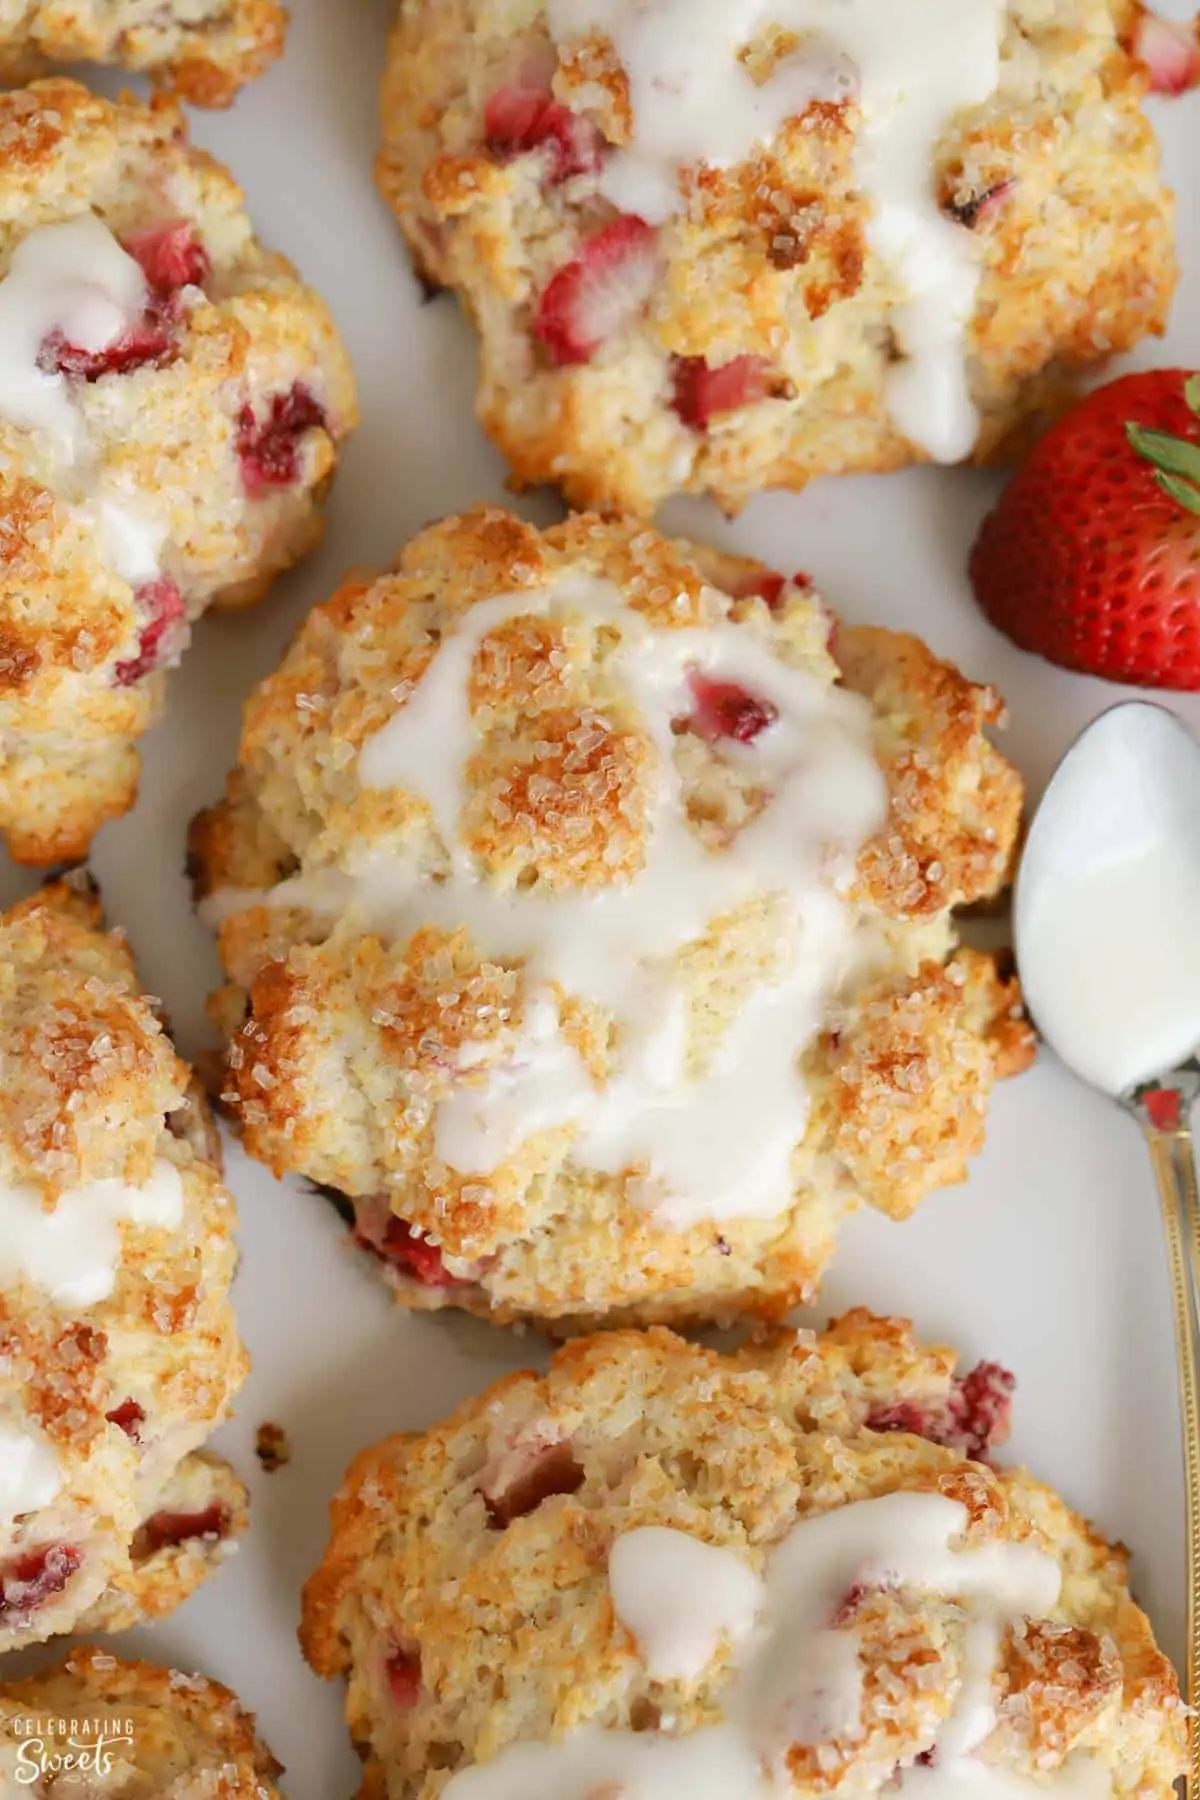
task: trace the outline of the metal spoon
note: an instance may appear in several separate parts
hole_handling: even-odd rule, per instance
[[[1173,1295],[1183,1431],[1187,1528],[1187,1700],[1200,1708],[1200,1194],[1190,1112],[1200,1090],[1200,746],[1169,710],[1147,702],[1131,702],[1110,709],[1082,734],[1060,764],[1032,822],[1018,878],[1014,909],[1017,958],[1027,1004],[1044,1037],[1069,1068],[1130,1111],[1146,1135],[1161,1202]],[[1189,1723],[1190,1797],[1200,1800],[1200,1720]]]

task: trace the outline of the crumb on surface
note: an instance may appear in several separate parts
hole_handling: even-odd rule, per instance
[[[260,1424],[256,1432],[255,1453],[264,1472],[270,1474],[287,1465],[291,1459],[291,1447],[286,1433],[282,1427],[275,1423],[268,1421]]]

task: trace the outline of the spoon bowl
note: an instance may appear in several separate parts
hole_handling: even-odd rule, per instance
[[[1026,1003],[1044,1038],[1069,1068],[1132,1113],[1144,1131],[1156,1178],[1167,1245],[1178,1356],[1187,1518],[1187,1608],[1186,1695],[1193,1712],[1189,1722],[1189,1797],[1200,1800],[1200,1481],[1200,1190],[1189,1114],[1200,1091],[1200,745],[1168,709],[1140,700],[1113,707],[1084,732],[1061,761],[1030,827],[1016,888],[1014,918],[1017,960]]]
[[[1148,702],[1130,702],[1112,708],[1086,729],[1060,763],[1031,826],[1018,878],[1014,908],[1016,943],[1026,1003],[1046,1040],[1069,1068],[1114,1098],[1126,1098],[1139,1086],[1188,1061],[1200,1047],[1200,745],[1170,711]]]

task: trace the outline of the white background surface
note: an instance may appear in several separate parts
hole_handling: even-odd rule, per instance
[[[194,115],[194,136],[234,168],[263,238],[287,252],[332,304],[359,371],[365,421],[343,458],[324,547],[254,614],[206,620],[171,688],[167,720],[145,741],[143,791],[135,814],[102,832],[93,858],[113,921],[129,929],[149,988],[164,998],[185,1054],[206,1041],[201,1004],[219,974],[210,941],[192,916],[182,874],[185,821],[218,791],[235,746],[241,700],[275,662],[296,622],[351,564],[383,564],[424,521],[477,500],[503,498],[503,468],[472,422],[474,343],[450,298],[422,307],[399,236],[372,187],[376,93],[392,0],[297,0],[287,57],[226,116]],[[1167,1284],[1151,1180],[1136,1131],[1106,1102],[1081,1088],[1046,1055],[1036,1070],[996,1094],[987,1145],[966,1187],[936,1195],[903,1227],[871,1214],[852,1221],[816,1319],[856,1302],[911,1315],[925,1333],[1010,1366],[1019,1378],[1012,1452],[1135,1552],[1135,1588],[1173,1655],[1183,1648],[1182,1489]],[[335,1692],[307,1672],[295,1643],[300,1587],[323,1551],[327,1502],[352,1454],[389,1430],[425,1426],[494,1376],[543,1354],[537,1340],[395,1311],[325,1202],[256,1169],[231,1147],[228,1174],[242,1212],[241,1324],[256,1364],[234,1422],[218,1440],[254,1489],[254,1523],[240,1551],[213,1582],[170,1620],[122,1640],[123,1649],[210,1673],[237,1689],[288,1770],[284,1785],[292,1800],[346,1800],[358,1783]],[[976,614],[964,576],[967,548],[996,483],[982,474],[925,472],[815,484],[804,496],[763,498],[733,524],[694,502],[667,509],[665,524],[758,554],[776,568],[807,568],[846,617],[908,628],[1008,695],[1012,722],[1004,744],[1037,794],[1076,730],[1123,691],[1056,670],[1015,650]],[[1200,164],[1200,96],[1154,107],[1179,201],[1184,273],[1168,344],[1143,348],[1142,363],[1200,362],[1200,193],[1187,172]],[[254,1426],[267,1419],[283,1424],[294,1448],[291,1465],[268,1478],[253,1459]],[[8,899],[30,881],[3,870],[0,888]],[[1200,695],[1174,703],[1200,729]]]

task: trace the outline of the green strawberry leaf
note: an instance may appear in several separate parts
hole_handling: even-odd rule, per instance
[[[1196,516],[1200,518],[1200,490],[1190,482],[1185,480],[1174,474],[1156,468],[1155,477],[1161,489],[1172,499]]]
[[[1194,516],[1200,517],[1200,444],[1154,428],[1127,421],[1125,435],[1135,453],[1153,466],[1157,484],[1166,495]],[[1189,378],[1185,384],[1184,393],[1189,408],[1200,418],[1200,374]]]
[[[1200,483],[1200,446],[1160,430],[1129,423],[1125,428],[1128,440],[1136,452],[1161,472],[1182,477],[1191,482]]]

